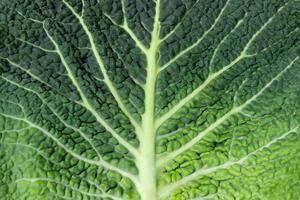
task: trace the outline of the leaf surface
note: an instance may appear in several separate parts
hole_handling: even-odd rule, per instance
[[[300,139],[299,135],[300,117],[300,58],[300,1],[296,0],[168,0],[144,1],[122,0],[2,0],[0,7],[0,199],[30,200],[71,199],[153,200],[166,199],[174,200],[231,199],[300,199],[299,173],[300,159]]]

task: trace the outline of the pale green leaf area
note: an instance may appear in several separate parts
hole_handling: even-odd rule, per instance
[[[0,200],[210,200],[300,200],[300,0],[0,0]]]

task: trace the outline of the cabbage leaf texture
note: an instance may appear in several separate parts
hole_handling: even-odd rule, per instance
[[[205,200],[300,200],[300,0],[0,0],[0,200]]]

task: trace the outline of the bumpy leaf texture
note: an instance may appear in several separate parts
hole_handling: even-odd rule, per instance
[[[111,199],[146,200],[166,199],[174,200],[230,199],[296,200],[300,197],[300,1],[295,0],[93,0],[1,0],[0,5],[0,200],[51,200],[56,199],[83,200]]]

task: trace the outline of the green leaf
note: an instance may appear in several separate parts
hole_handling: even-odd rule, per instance
[[[1,0],[0,5],[0,199],[30,200],[79,199],[145,200],[252,199],[300,199],[300,193],[300,144],[299,130],[300,122],[300,58],[300,0],[210,0],[154,0],[144,1],[122,0]]]

